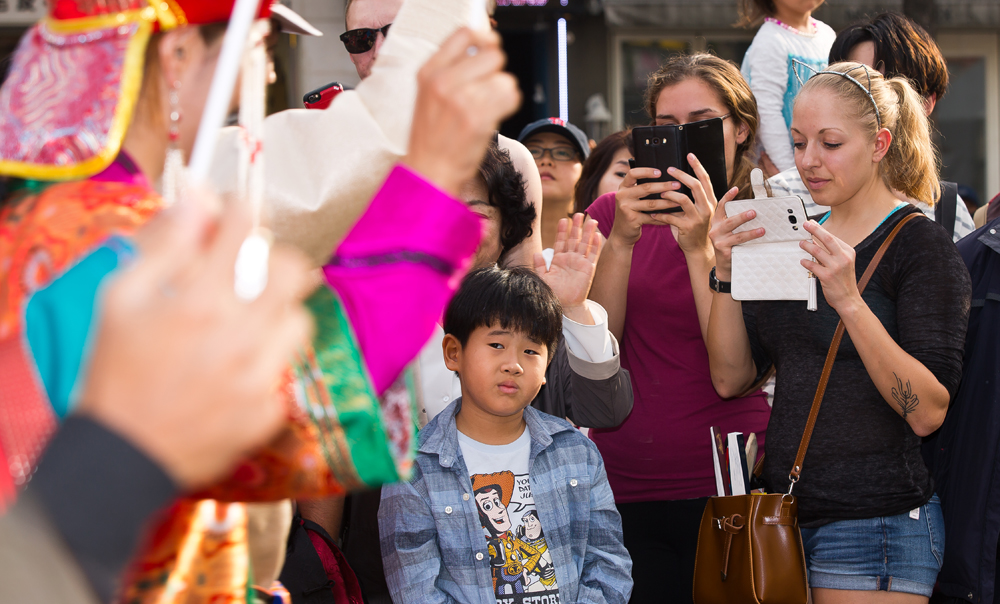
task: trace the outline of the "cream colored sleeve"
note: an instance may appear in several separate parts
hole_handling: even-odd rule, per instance
[[[542,194],[540,175],[535,161],[526,147],[518,141],[501,135],[498,138],[498,146],[509,153],[512,163],[524,179],[526,196],[529,203],[533,205],[536,211],[536,215],[532,225],[532,234],[511,250],[505,261],[507,267],[515,266],[534,267],[534,253],[542,253],[541,234]]]
[[[264,146],[265,184],[263,223],[274,232],[276,240],[300,247],[318,266],[324,263],[368,205],[394,164],[406,153],[417,89],[416,75],[422,65],[456,29],[466,24],[473,0],[405,0],[370,75],[354,90],[341,93],[327,110],[294,109],[274,114],[265,120]],[[235,192],[240,129],[228,128],[221,133],[213,166],[213,183],[223,195]]]

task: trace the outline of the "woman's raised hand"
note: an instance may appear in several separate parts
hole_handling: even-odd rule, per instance
[[[664,218],[667,214],[647,214],[643,212],[662,210],[678,205],[663,198],[646,200],[641,198],[651,195],[661,195],[669,191],[675,191],[680,185],[676,181],[636,184],[639,179],[659,178],[661,171],[653,168],[637,168],[631,168],[620,185],[615,197],[616,209],[615,218],[609,240],[616,240],[628,246],[633,246],[641,237],[641,227],[647,224],[664,226],[669,224]]]
[[[725,205],[733,199],[730,194],[735,195],[734,190],[730,190],[720,203],[713,217],[709,236],[715,249],[716,273],[717,278],[722,281],[731,281],[732,251],[733,246],[764,236],[765,229],[761,228],[735,233],[735,229],[755,218],[757,213],[752,209],[730,217],[726,216]]]
[[[718,203],[709,175],[694,154],[688,154],[688,161],[694,171],[695,177],[675,168],[669,168],[668,173],[691,190],[693,199],[676,191],[668,191],[663,197],[681,207],[685,211],[666,215],[664,220],[677,229],[677,241],[682,250],[687,253],[707,248],[711,246],[708,234]],[[734,187],[725,193],[721,201],[723,203],[730,201],[738,192],[738,188]]]
[[[842,317],[853,305],[864,304],[857,283],[855,268],[855,250],[849,245],[832,234],[812,219],[803,224],[805,228],[813,237],[812,241],[800,241],[800,247],[812,255],[815,260],[802,260],[801,264],[815,275],[822,285],[824,298]]]
[[[451,36],[420,70],[417,77],[419,84],[407,156],[403,162],[444,191],[456,196],[463,184],[476,175],[486,148],[502,120],[513,113],[519,105],[521,97],[516,79],[503,71],[506,57],[500,46],[500,38],[495,32],[476,32],[464,27]]]

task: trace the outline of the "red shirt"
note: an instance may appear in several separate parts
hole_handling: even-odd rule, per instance
[[[716,495],[710,428],[716,425],[723,432],[756,432],[761,452],[770,410],[763,392],[741,399],[721,400],[711,382],[707,350],[703,342],[685,258],[668,226],[643,226],[641,238],[634,247],[628,287],[623,337],[620,343],[621,365],[630,371],[635,401],[630,417],[617,429],[595,429],[590,432],[604,459],[610,483],[618,503],[695,498]],[[598,221],[603,236],[609,236],[615,215],[614,193],[599,197],[586,212]]]

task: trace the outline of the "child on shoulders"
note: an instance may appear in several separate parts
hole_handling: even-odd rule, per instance
[[[764,152],[772,165],[768,166],[762,157],[761,167],[770,176],[795,166],[790,132],[793,102],[801,86],[813,73],[810,68],[820,71],[827,66],[829,52],[837,34],[828,25],[810,16],[825,0],[739,0],[740,26],[760,26],[743,60],[741,71],[757,100],[760,117],[760,138]]]
[[[445,313],[443,352],[447,366],[461,377],[462,395],[422,430],[412,481],[384,487],[379,512],[379,532],[387,580],[394,602],[441,602],[533,604],[566,602],[626,603],[632,591],[631,560],[623,545],[621,523],[600,454],[594,444],[567,422],[528,406],[545,383],[545,373],[562,331],[561,307],[548,285],[529,269],[488,267],[469,274]]]

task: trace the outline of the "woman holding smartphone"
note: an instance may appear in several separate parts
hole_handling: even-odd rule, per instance
[[[961,258],[943,227],[921,217],[902,225],[862,295],[856,283],[881,245],[904,218],[921,211],[897,198],[893,190],[932,204],[938,196],[937,161],[921,99],[905,78],[884,79],[880,73],[857,63],[838,63],[807,81],[794,106],[792,131],[797,169],[816,203],[830,209],[818,222],[809,221],[804,228],[814,237],[800,245],[815,258],[802,263],[819,279],[818,312],[809,312],[801,302],[737,302],[725,293],[714,294],[708,340],[713,383],[722,395],[738,392],[771,366],[776,368],[776,387],[763,476],[774,492],[787,492],[797,449],[835,329],[841,320],[846,328],[794,494],[799,497],[799,516],[813,600],[818,604],[846,602],[928,602],[942,561],[944,533],[941,510],[920,451],[922,438],[939,428],[960,380],[970,300],[970,278]],[[712,227],[719,281],[731,280],[731,247],[762,235],[762,228],[737,234],[732,231],[752,218],[753,210],[728,218],[721,207]]]
[[[656,125],[681,124],[722,117],[729,191],[713,191],[709,178],[696,159],[689,158],[699,177],[689,178],[692,198],[677,192],[678,182],[636,184],[638,179],[656,178],[659,171],[643,167],[630,170],[616,193],[601,196],[587,209],[608,241],[600,258],[590,297],[608,310],[610,331],[621,341],[621,363],[631,372],[635,407],[628,419],[617,429],[590,432],[602,454],[622,518],[625,544],[633,560],[633,602],[690,601],[698,528],[707,497],[716,494],[710,427],[756,434],[762,441],[770,410],[762,392],[727,402],[713,388],[704,340],[711,304],[709,274],[716,261],[708,233],[718,194],[730,200],[749,188],[750,152],[754,145],[759,121],[755,99],[736,66],[709,53],[674,57],[650,77],[646,98],[647,111]],[[671,207],[683,208],[679,213],[642,213]],[[662,198],[650,201],[641,198],[653,193]]]

